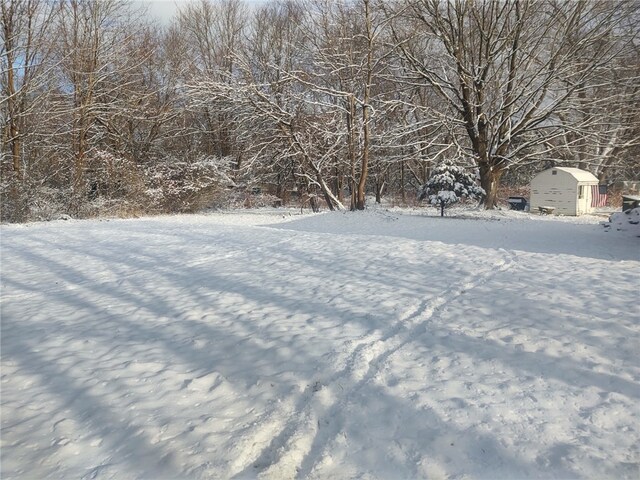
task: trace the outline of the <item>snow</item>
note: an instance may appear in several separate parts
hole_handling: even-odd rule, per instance
[[[605,228],[612,228],[612,231],[636,237],[640,237],[640,208],[636,208],[634,209],[630,209],[624,212],[616,212],[611,215],[608,223],[604,223]]]
[[[439,218],[436,211],[372,209],[364,212],[309,215],[283,210],[102,221],[70,221],[2,226],[1,370],[2,478],[71,478],[94,479],[145,478],[638,478],[640,461],[640,335],[638,299],[640,239],[603,228],[598,217],[558,218],[511,212],[449,211],[449,217]]]

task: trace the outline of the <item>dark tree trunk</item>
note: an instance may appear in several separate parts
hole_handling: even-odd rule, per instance
[[[344,202],[344,198],[343,187],[344,179],[342,174],[338,167],[336,167],[335,170],[335,194],[338,200],[342,203]]]
[[[376,202],[377,204],[381,204],[381,199],[383,192],[386,183],[385,180],[380,181],[378,178],[376,181],[376,192],[375,190],[376,196]]]
[[[319,208],[317,200],[317,197],[314,195],[312,195],[309,200],[310,201],[310,205],[314,213],[318,213],[319,212]]]
[[[400,184],[401,196],[403,205],[407,204],[406,203],[406,199],[405,180],[405,163],[403,160],[400,165]]]
[[[497,206],[498,196],[498,188],[500,184],[500,180],[504,172],[504,170],[491,165],[483,163],[484,164],[480,164],[480,179],[482,188],[485,190],[486,195],[484,201],[485,209],[492,209]]]

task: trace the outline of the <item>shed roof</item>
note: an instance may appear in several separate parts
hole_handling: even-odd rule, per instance
[[[575,178],[578,182],[582,182],[599,183],[599,181],[597,177],[591,173],[582,169],[566,167],[555,167],[549,170],[557,170],[562,171],[569,174]]]

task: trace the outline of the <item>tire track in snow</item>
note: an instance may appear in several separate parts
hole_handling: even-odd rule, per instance
[[[336,401],[332,406],[318,422],[319,427],[322,423],[333,427],[322,429],[322,440],[317,436],[311,449],[298,470],[298,478],[305,478],[312,472],[314,467],[323,456],[331,440],[341,434],[341,427],[344,423],[343,407],[349,402],[349,398],[364,388],[378,373],[390,357],[417,337],[429,331],[427,326],[437,315],[458,298],[470,290],[485,284],[497,275],[510,269],[515,264],[516,254],[500,249],[503,253],[502,262],[494,267],[455,283],[433,299],[420,301],[417,306],[408,310],[395,327],[391,329],[383,338],[366,345],[364,349],[355,349],[353,354],[361,358],[353,364],[366,363],[366,371],[356,379],[357,383],[344,394],[345,402]]]
[[[280,432],[260,454],[256,460],[235,478],[242,478],[248,475],[277,479],[304,478],[311,474],[315,466],[323,457],[330,442],[341,434],[345,423],[344,410],[351,398],[373,379],[392,355],[416,338],[428,331],[428,325],[446,307],[468,291],[485,284],[497,275],[510,269],[515,264],[516,255],[503,249],[499,249],[503,256],[499,263],[454,283],[432,299],[421,301],[404,313],[398,321],[381,336],[377,332],[364,335],[348,355],[343,368],[322,382],[318,381],[307,386],[296,406],[293,415]]]

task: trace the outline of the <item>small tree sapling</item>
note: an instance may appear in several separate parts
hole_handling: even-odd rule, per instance
[[[433,172],[427,183],[422,186],[419,195],[419,200],[427,199],[431,205],[440,206],[441,212],[441,216],[444,216],[444,209],[448,206],[458,202],[461,198],[473,200],[480,200],[484,197],[485,193],[484,189],[478,185],[474,176],[462,167],[458,166],[451,160],[445,160],[433,170]]]

